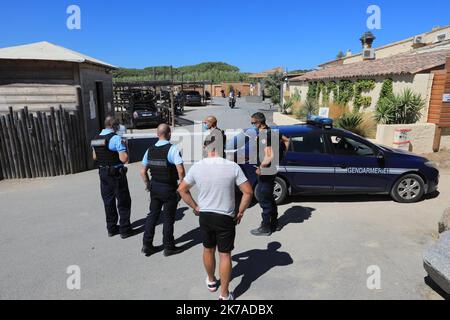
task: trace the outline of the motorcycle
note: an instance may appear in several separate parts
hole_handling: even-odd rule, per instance
[[[236,99],[233,95],[233,97],[229,97],[229,107],[233,109],[235,107],[236,103]]]

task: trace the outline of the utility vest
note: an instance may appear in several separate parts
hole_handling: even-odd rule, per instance
[[[123,163],[120,160],[118,152],[114,152],[109,149],[109,145],[110,141],[116,134],[112,133],[103,136],[98,134],[91,142],[91,146],[94,148],[97,160],[96,161],[99,166],[104,167],[110,167],[120,165]]]
[[[168,154],[172,145],[167,143],[166,145],[157,147],[158,146],[153,146],[148,149],[148,160],[150,173],[153,181],[168,184],[177,188],[178,184],[178,172],[175,165],[170,163],[167,159]]]

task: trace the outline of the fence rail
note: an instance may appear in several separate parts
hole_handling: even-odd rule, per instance
[[[87,170],[87,155],[85,144],[84,131],[79,111],[68,112],[61,107],[57,109],[51,107],[50,112],[43,112],[29,113],[27,107],[15,112],[10,106],[9,113],[0,115],[0,179],[18,179],[44,177],[72,174]]]

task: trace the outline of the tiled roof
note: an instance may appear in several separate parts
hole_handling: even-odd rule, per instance
[[[450,57],[450,49],[444,49],[444,50],[424,52],[423,51],[417,52],[400,54],[386,58],[375,60],[368,60],[345,65],[333,66],[320,70],[309,72],[302,76],[291,79],[291,81],[301,81],[316,80],[337,79],[359,77],[368,77],[399,74],[414,74],[446,64],[446,57]]]

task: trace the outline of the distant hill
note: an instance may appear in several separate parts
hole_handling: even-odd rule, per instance
[[[221,62],[206,62],[195,65],[173,68],[174,81],[213,81],[213,83],[220,83],[224,81],[229,81],[244,82],[248,81],[248,73],[241,73],[238,67]],[[170,80],[170,67],[165,67],[157,66],[155,67],[147,67],[143,69],[138,69],[120,68],[114,72],[114,81],[137,81],[160,80]]]
[[[312,71],[313,70],[307,69],[299,69],[297,70],[293,70],[288,72],[288,74],[292,74],[305,73]]]

